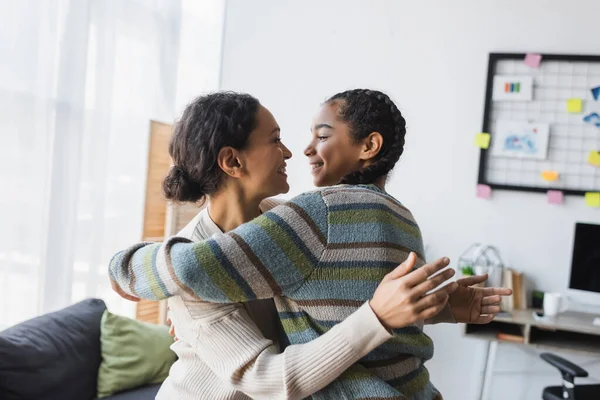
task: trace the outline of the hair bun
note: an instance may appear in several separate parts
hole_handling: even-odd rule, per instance
[[[181,168],[177,166],[174,166],[172,167],[173,177],[175,177],[183,182],[188,182],[189,180],[189,176],[186,171]]]
[[[185,170],[178,166],[173,166],[163,181],[163,190],[164,194],[167,199],[179,202],[195,202],[201,199],[205,196],[203,185],[200,184],[191,180],[188,173]]]

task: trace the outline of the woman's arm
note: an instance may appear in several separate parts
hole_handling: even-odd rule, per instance
[[[142,243],[116,254],[110,262],[110,275],[112,280],[128,294],[148,299],[163,299],[184,292],[207,301],[218,302],[242,302],[262,298],[269,298],[292,292],[299,288],[317,265],[326,246],[327,228],[327,209],[319,192],[302,195],[225,234],[217,235],[210,239],[199,243],[192,243],[187,239],[173,237],[161,244]]]
[[[194,347],[203,360],[223,381],[252,398],[271,399],[302,399],[320,390],[333,381],[348,368],[369,352],[393,337],[382,325],[368,303],[366,303],[346,319],[321,336],[307,343],[288,346],[283,353],[277,354],[270,341],[263,337],[243,310],[239,310],[212,324],[198,326],[198,338]]]

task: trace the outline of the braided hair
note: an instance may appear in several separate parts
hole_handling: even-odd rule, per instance
[[[383,144],[373,163],[356,171],[348,174],[342,178],[341,183],[348,184],[368,184],[372,183],[392,170],[403,152],[405,142],[406,126],[406,121],[393,101],[385,94],[379,91],[364,89],[353,89],[335,95],[328,99],[326,103],[338,103],[338,118],[348,124],[352,138],[356,141],[366,138],[373,132],[379,132],[383,138]]]
[[[240,150],[247,145],[251,133],[257,126],[257,115],[260,105],[257,99],[248,94],[231,92],[216,92],[211,94],[198,97],[187,106],[176,126],[169,145],[169,153],[173,160],[174,165],[163,181],[163,191],[166,198],[179,202],[194,202],[204,200],[206,196],[214,193],[220,184],[223,173],[218,164],[218,155],[221,148],[229,146]]]

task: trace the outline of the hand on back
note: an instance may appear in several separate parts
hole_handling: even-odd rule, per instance
[[[452,277],[455,272],[452,268],[436,274],[449,265],[449,259],[444,257],[415,270],[416,254],[411,252],[406,260],[390,273],[386,275],[377,288],[370,302],[371,307],[383,325],[387,328],[399,328],[411,325],[418,321],[431,318],[440,312],[448,303],[449,295],[457,289],[457,283],[453,282],[443,287],[431,292]]]

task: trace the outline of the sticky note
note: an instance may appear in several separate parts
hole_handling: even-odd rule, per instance
[[[585,194],[585,201],[587,206],[592,207],[600,207],[600,192],[589,192]]]
[[[489,133],[479,133],[476,135],[475,142],[476,146],[477,146],[483,149],[488,149],[490,143],[491,137]]]
[[[524,62],[526,65],[532,68],[539,68],[542,58],[542,54],[528,53],[525,57]]]
[[[547,193],[547,200],[549,204],[563,204],[564,202],[564,195],[562,191],[554,190],[549,190]]]
[[[572,98],[567,100],[567,111],[570,113],[581,113],[583,108],[583,103],[582,99],[576,98]]]
[[[491,197],[491,193],[492,191],[490,186],[482,184],[478,184],[477,187],[477,197],[484,199],[488,199]]]
[[[555,171],[543,171],[541,175],[542,175],[542,178],[546,181],[555,181],[558,179],[559,175],[559,173]]]
[[[594,100],[598,100],[600,97],[600,86],[596,87],[591,89],[592,95],[594,99]]]
[[[578,98],[572,98],[567,100],[567,111],[570,113],[581,113],[583,108],[582,100]]]
[[[593,150],[591,151],[590,152],[588,158],[588,163],[589,163],[595,166],[600,166],[600,152]]]

